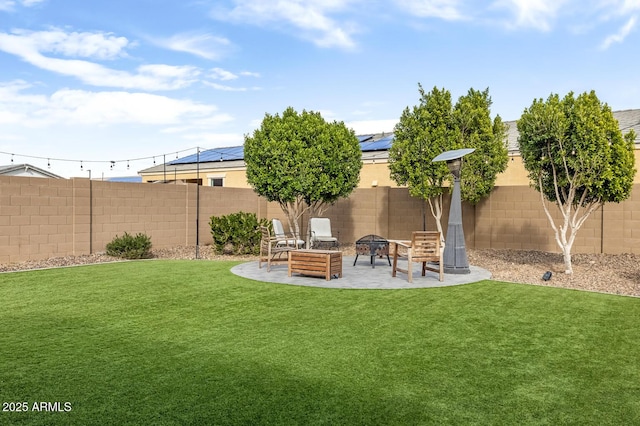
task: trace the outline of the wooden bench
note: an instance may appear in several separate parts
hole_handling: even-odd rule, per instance
[[[305,275],[324,277],[328,281],[335,275],[342,278],[342,252],[331,250],[293,250],[289,252],[288,263],[288,276],[291,277],[293,273],[299,273]]]

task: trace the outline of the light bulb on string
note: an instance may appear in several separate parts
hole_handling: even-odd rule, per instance
[[[81,160],[80,170],[82,171],[83,169],[83,163]]]
[[[115,161],[110,161],[110,170],[114,170],[113,169],[115,165]]]
[[[50,170],[51,164],[50,163],[50,159],[47,159],[48,162],[47,165]]]
[[[14,161],[14,154],[11,154],[11,162],[13,165]]]
[[[156,165],[156,160],[154,156],[153,159],[153,164]]]
[[[130,167],[129,163],[129,160],[127,160],[127,169],[128,171]]]

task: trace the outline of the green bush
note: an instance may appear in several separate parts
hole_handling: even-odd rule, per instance
[[[259,230],[259,226],[268,226],[269,222],[264,218],[258,221],[256,214],[243,212],[240,212],[218,217],[213,215],[210,219],[210,224],[215,250],[220,253],[231,254],[259,254],[259,250],[261,235]]]
[[[107,254],[111,256],[129,259],[136,259],[151,258],[151,253],[150,251],[152,246],[150,238],[146,234],[139,233],[133,236],[125,232],[122,237],[116,236],[111,242],[107,244],[106,249]]]

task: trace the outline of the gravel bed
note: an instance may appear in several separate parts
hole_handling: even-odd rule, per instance
[[[467,253],[470,264],[489,270],[492,274],[492,279],[500,281],[550,286],[640,297],[640,256],[632,254],[609,255],[593,254],[573,254],[573,275],[564,274],[562,254],[533,251],[509,250],[476,250],[468,249]],[[60,257],[37,261],[31,261],[8,264],[0,264],[0,272],[7,272],[121,261],[103,253],[89,255]],[[170,249],[154,249],[152,253],[154,258],[165,259],[196,259],[196,251],[194,247],[177,247]],[[198,250],[198,258],[209,260],[256,260],[256,256],[233,256],[216,254],[210,246],[201,246]],[[355,255],[353,246],[343,248],[345,255]],[[543,281],[542,276],[547,271],[552,271],[552,278],[548,281]]]

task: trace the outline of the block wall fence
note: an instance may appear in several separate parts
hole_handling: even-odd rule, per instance
[[[256,195],[251,189],[220,187],[199,187],[195,185],[149,184],[91,181],[83,177],[67,180],[2,176],[0,180],[0,263],[6,263],[103,252],[107,243],[117,235],[142,232],[150,236],[154,247],[163,248],[196,244],[196,228],[200,245],[212,243],[208,218],[242,211],[256,213],[258,217],[285,219],[279,206]],[[492,195],[475,206],[463,203],[463,215],[466,244],[468,248],[516,249],[560,252],[537,193],[529,187],[495,187]],[[377,187],[358,189],[349,197],[328,208],[324,216],[331,218],[333,231],[345,245],[367,234],[377,234],[390,239],[407,239],[412,231],[422,229],[423,213],[428,229],[436,229],[435,222],[426,203],[411,197],[405,188]],[[640,253],[640,185],[635,185],[631,198],[620,204],[609,204],[593,213],[578,233],[573,249],[573,253]],[[446,233],[449,197],[445,196],[443,226]],[[302,217],[304,231],[308,217]]]

